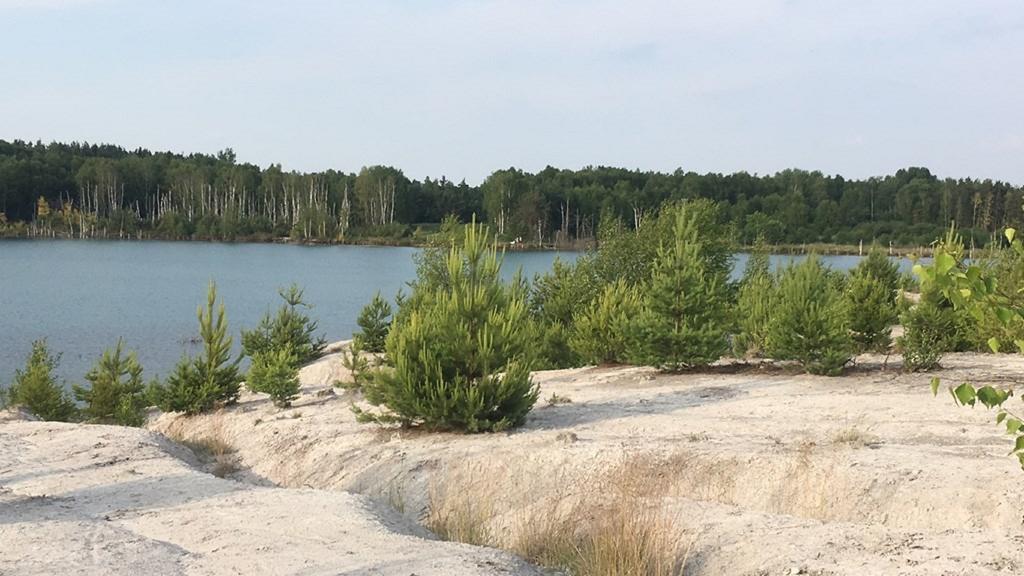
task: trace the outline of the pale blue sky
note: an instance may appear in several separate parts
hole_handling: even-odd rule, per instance
[[[742,0],[731,1],[609,0],[264,1],[0,0],[0,138],[104,141],[132,147],[209,152],[232,146],[241,160],[303,170],[334,168],[351,171],[376,162],[399,166],[411,177],[440,176],[477,182],[494,169],[514,165],[534,172],[549,164],[570,169],[595,164],[664,170],[772,172],[792,166],[861,178],[922,164],[943,176],[992,177],[1024,184],[1024,3],[1019,0]]]

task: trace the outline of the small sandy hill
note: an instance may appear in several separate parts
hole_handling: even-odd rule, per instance
[[[0,425],[0,575],[150,575],[260,574],[435,575],[536,574],[525,563],[497,550],[439,541],[402,516],[362,496],[344,492],[260,487],[216,477],[198,469],[202,464],[190,450],[152,432],[127,428],[34,422],[12,419]]]
[[[346,375],[335,353],[302,370],[303,394],[292,409],[277,410],[265,397],[245,393],[238,405],[203,417],[160,416],[150,426],[171,436],[199,441],[213,437],[233,447],[239,478],[260,478],[285,487],[321,489],[365,495],[415,521],[431,522],[430,509],[479,524],[490,544],[517,551],[544,534],[541,526],[586,504],[590,518],[623,498],[667,521],[681,548],[687,551],[686,574],[840,574],[973,575],[1021,573],[1024,569],[1024,476],[1015,459],[1006,457],[1008,441],[993,424],[991,412],[955,408],[948,396],[932,397],[927,386],[932,375],[906,375],[872,357],[840,379],[799,375],[776,369],[722,368],[712,373],[663,375],[641,368],[595,368],[537,373],[542,398],[523,428],[509,433],[482,435],[432,434],[357,424],[350,407],[361,402],[360,395],[331,387]],[[1015,356],[953,355],[940,375],[946,381],[1013,383],[1024,371],[1024,359]],[[338,526],[326,505],[308,520]]]

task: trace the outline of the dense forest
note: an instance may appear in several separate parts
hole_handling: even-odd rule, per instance
[[[86,238],[143,238],[221,240],[268,240],[282,238],[310,242],[379,242],[412,243],[450,214],[466,222],[475,214],[486,220],[501,239],[532,245],[573,245],[590,243],[602,219],[615,218],[632,227],[641,226],[667,202],[701,197],[722,204],[721,214],[738,242],[747,246],[760,237],[773,244],[827,243],[853,245],[862,242],[913,246],[930,244],[953,221],[971,244],[981,246],[999,229],[1024,224],[1024,188],[993,180],[939,179],[926,168],[911,167],[888,176],[853,181],[815,171],[787,170],[771,175],[698,173],[679,170],[668,174],[599,166],[574,171],[550,167],[533,174],[514,168],[496,170],[478,187],[441,178],[410,179],[399,169],[386,166],[363,167],[357,174],[333,170],[304,173],[238,162],[230,148],[214,155],[126,150],[115,145],[78,143],[65,144],[0,140],[0,236],[44,236]]]

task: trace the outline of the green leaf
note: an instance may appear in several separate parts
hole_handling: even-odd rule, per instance
[[[1016,231],[1014,228],[1007,228],[1004,232],[1004,235],[1011,244],[1014,240]]]
[[[1015,444],[1013,449],[1010,453],[1011,455],[1019,452],[1024,451],[1024,434],[1016,438]]]
[[[1004,411],[1001,411],[997,414],[996,419],[996,423],[998,424],[1002,423],[1005,419],[1007,417],[1008,413]]]
[[[977,398],[982,404],[991,409],[1004,403],[1008,397],[1008,393],[1004,391],[995,389],[991,386],[985,386],[978,390],[977,391]]]
[[[940,251],[935,256],[935,264],[936,268],[940,274],[945,274],[955,266],[956,262],[953,256],[945,252]]]
[[[1006,419],[1006,423],[1007,433],[1014,434],[1018,432],[1023,424],[1020,419],[1015,418],[1011,417]]]
[[[993,353],[998,353],[1000,346],[999,340],[995,337],[991,337],[987,342],[989,347]]]
[[[1001,323],[1006,324],[1011,322],[1015,315],[1013,311],[1007,308],[999,306],[1000,307],[995,307],[995,313]]]
[[[966,406],[974,406],[977,394],[973,386],[968,383],[962,383],[961,385],[954,389],[952,391],[954,397],[959,404]]]
[[[933,396],[936,396],[940,385],[940,379],[937,377],[932,377],[930,385]]]

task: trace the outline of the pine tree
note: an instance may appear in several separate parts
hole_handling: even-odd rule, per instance
[[[286,348],[257,353],[247,374],[247,385],[252,391],[268,394],[276,406],[283,408],[288,406],[299,396],[300,384],[294,355],[290,349]]]
[[[759,240],[749,258],[739,290],[736,310],[738,330],[733,342],[734,353],[738,356],[762,356],[765,349],[768,324],[776,289],[776,278],[770,271],[769,255],[765,244]]]
[[[605,288],[589,307],[574,317],[573,332],[569,342],[574,353],[586,363],[595,364],[621,363],[626,361],[629,348],[629,336],[631,332],[631,325],[642,308],[642,300],[637,289],[628,285],[624,280],[619,280]]]
[[[228,328],[224,305],[217,306],[216,284],[210,283],[205,310],[202,306],[197,312],[204,349],[202,354],[194,359],[186,356],[181,359],[159,394],[161,401],[160,408],[165,411],[176,411],[195,414],[211,410],[218,403],[232,403],[237,400],[241,381],[238,367],[241,357],[231,360],[232,338],[226,334]]]
[[[790,265],[781,275],[776,297],[773,302],[766,340],[768,355],[777,360],[797,360],[809,372],[817,374],[837,375],[851,358],[852,346],[846,324],[847,315],[841,296],[824,267],[815,255],[796,265]]]
[[[273,317],[268,313],[262,318],[257,328],[250,331],[242,330],[242,346],[244,354],[251,357],[267,352],[290,349],[297,366],[307,363],[321,355],[326,345],[325,338],[314,335],[318,327],[317,323],[302,312],[302,308],[311,309],[311,305],[304,301],[304,291],[294,283],[290,288],[279,290],[280,297],[285,301]]]
[[[387,411],[381,414],[362,413],[360,417],[381,422],[397,421],[407,425],[418,424],[430,429],[453,429],[471,432],[496,431],[520,425],[537,399],[538,391],[531,378],[530,332],[526,304],[526,288],[522,281],[505,284],[500,277],[500,262],[495,245],[490,244],[486,229],[473,223],[468,226],[461,246],[453,246],[446,259],[446,285],[417,283],[410,298],[402,301],[409,309],[400,311],[387,339],[386,351],[393,368],[381,368],[364,387],[365,398],[372,404],[385,407]]]
[[[698,225],[699,215],[692,212],[685,207],[676,214],[674,228],[674,241],[668,246],[663,245],[659,248],[650,283],[647,287],[644,310],[639,317],[637,327],[637,349],[640,358],[650,365],[669,371],[677,371],[684,368],[705,366],[719,359],[728,349],[727,334],[729,321],[727,277],[722,268],[709,259],[710,253],[705,252]]]
[[[384,351],[386,338],[391,326],[392,309],[389,303],[381,297],[379,291],[371,301],[362,310],[357,319],[357,323],[362,330],[354,335],[354,340],[358,340],[361,350],[372,353],[379,353]]]
[[[858,350],[884,352],[891,346],[891,326],[897,322],[898,314],[896,303],[899,281],[898,267],[892,262],[877,248],[873,248],[851,273],[844,291],[848,314],[848,325]]]
[[[98,361],[85,377],[90,384],[88,388],[77,385],[72,386],[74,395],[77,400],[84,403],[81,414],[91,422],[131,426],[141,426],[145,420],[145,387],[142,377],[143,368],[138,362],[134,352],[123,355],[122,342],[120,339],[115,348],[106,350]]]
[[[71,398],[53,374],[59,362],[59,355],[51,354],[45,339],[33,342],[31,351],[22,370],[16,370],[15,381],[7,392],[9,404],[20,405],[41,419],[49,421],[72,421],[77,416],[77,410]]]

